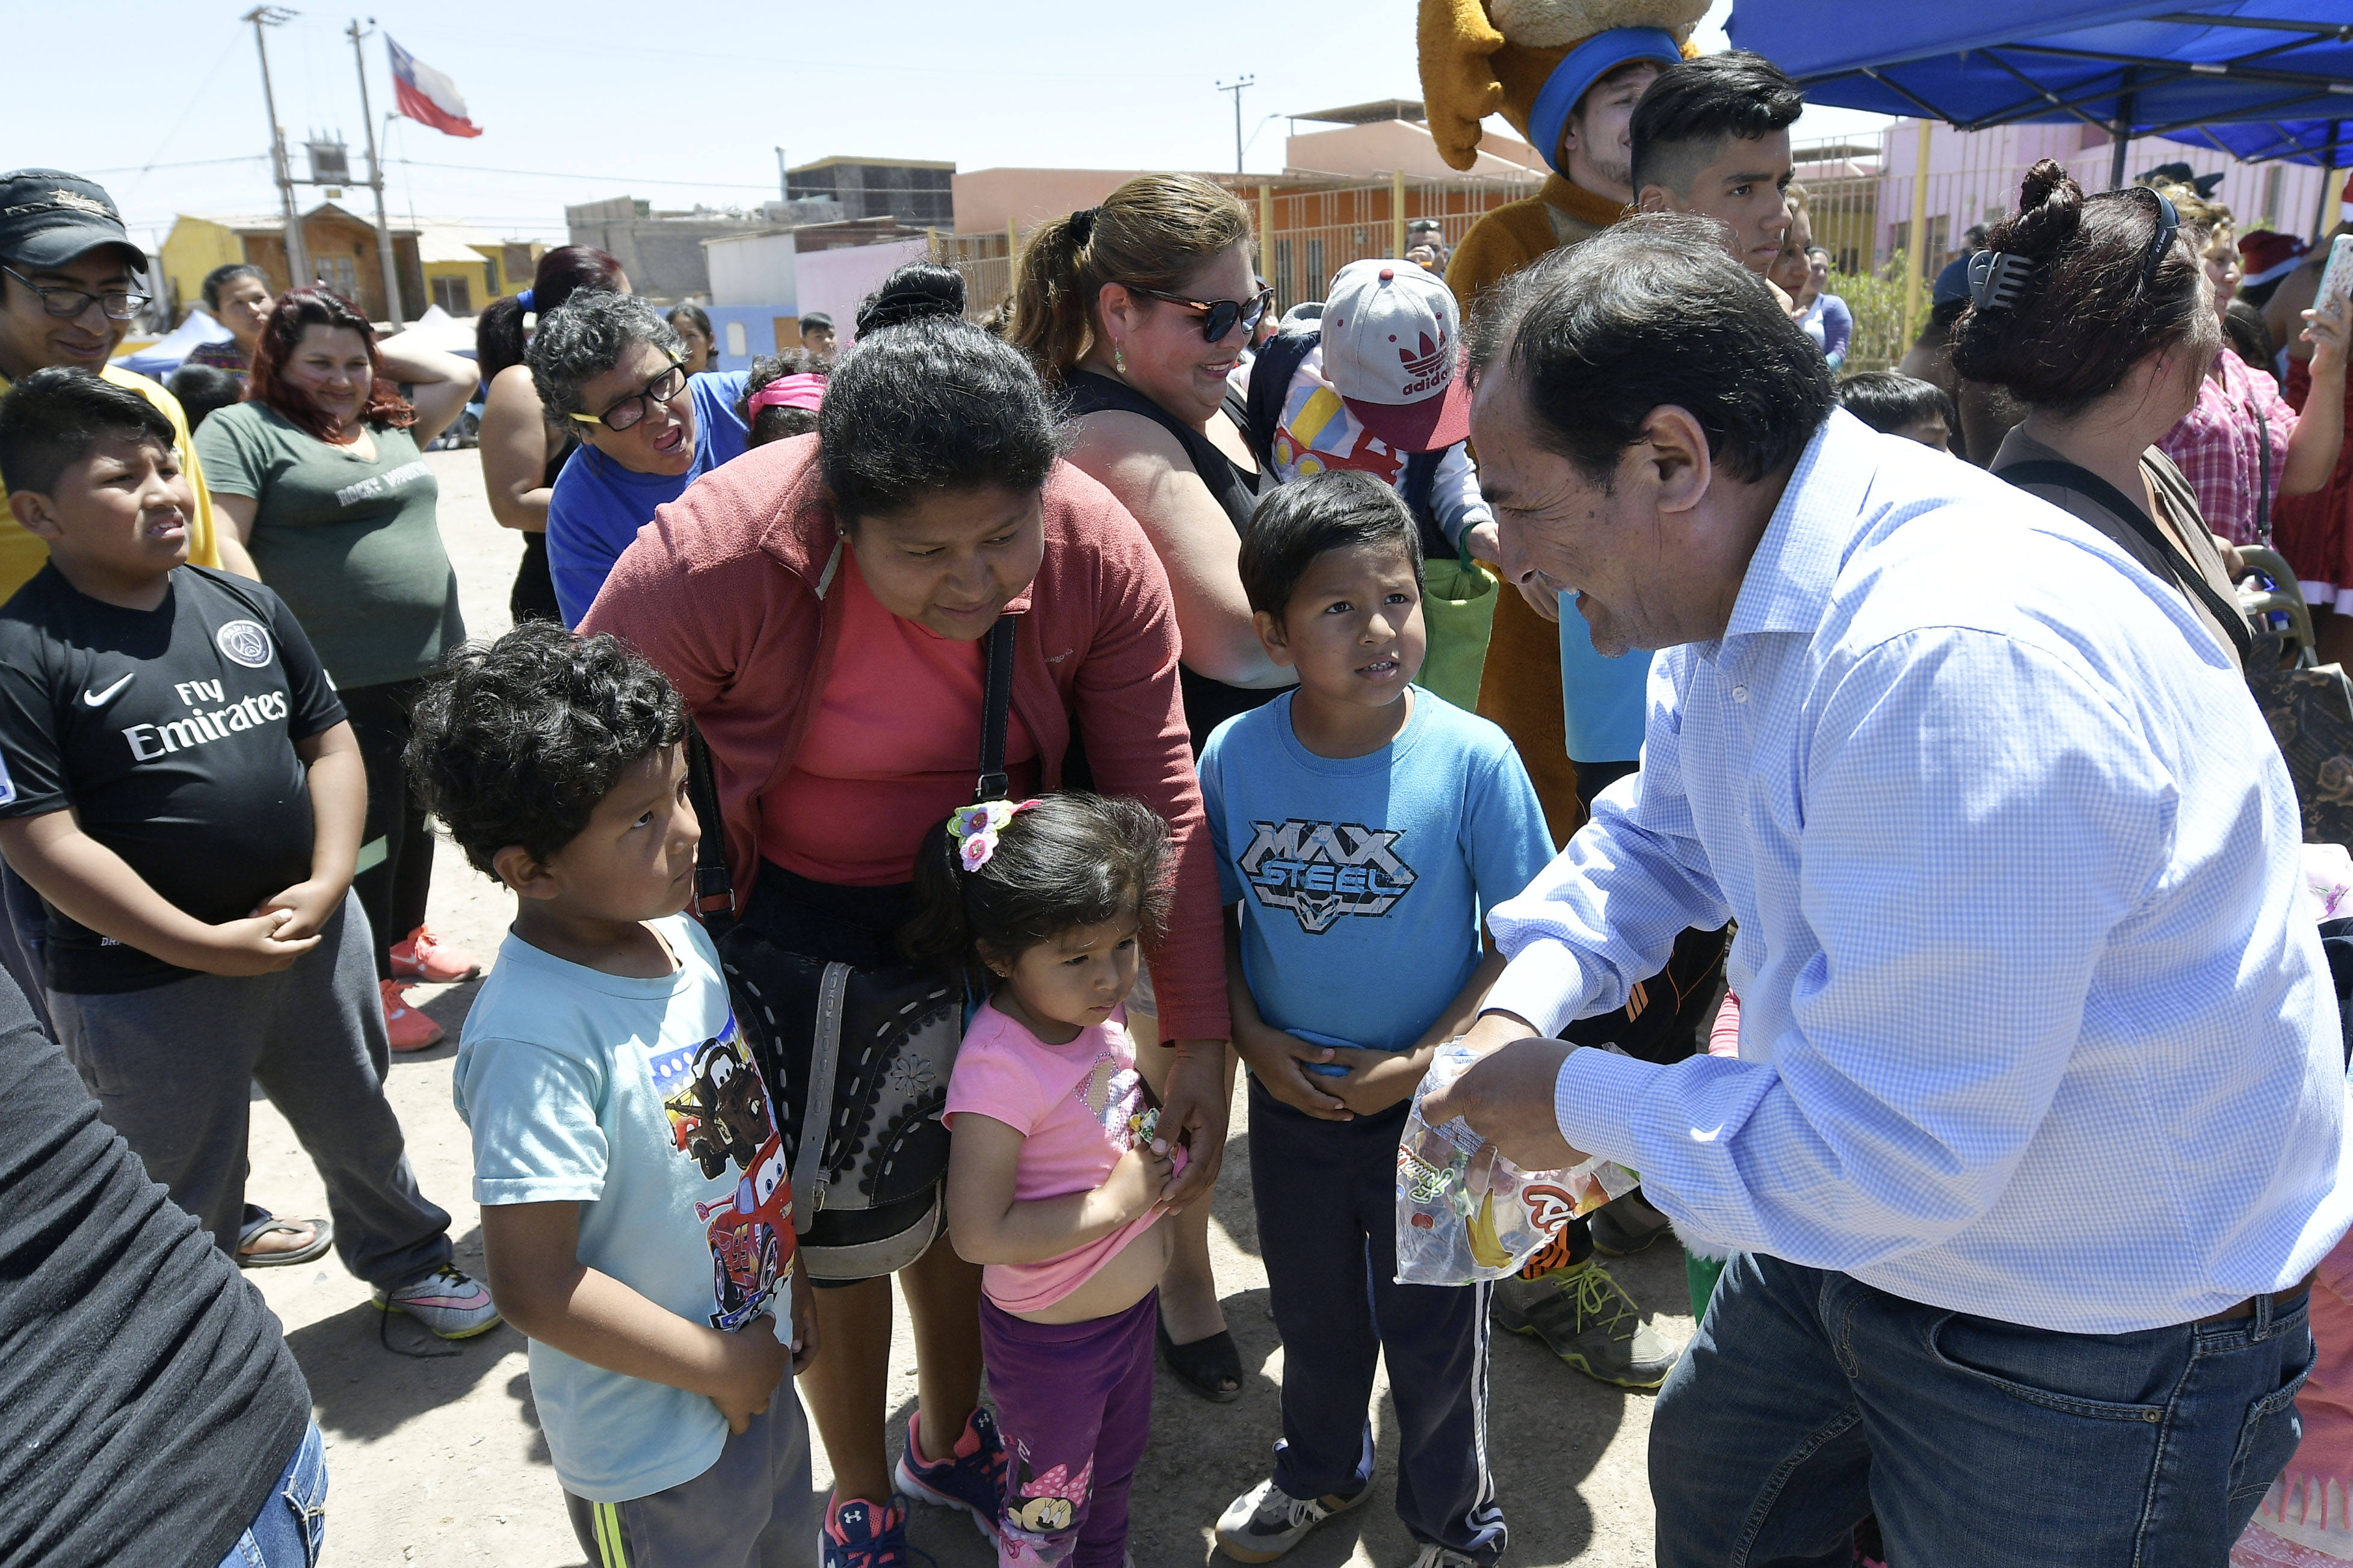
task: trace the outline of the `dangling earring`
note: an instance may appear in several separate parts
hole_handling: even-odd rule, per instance
[[[1125,366],[1123,347],[1115,342],[1114,347],[1114,363],[1116,373],[1124,377],[1125,374]]]

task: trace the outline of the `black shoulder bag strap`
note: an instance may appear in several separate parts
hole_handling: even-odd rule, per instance
[[[690,798],[703,829],[697,849],[695,907],[714,943],[735,923],[733,888],[726,861],[724,824],[707,744],[691,718],[686,729]],[[976,802],[1005,798],[1011,785],[1005,768],[1017,617],[1002,614],[987,636],[982,735]]]
[[[1435,512],[1434,489],[1437,472],[1449,447],[1431,452],[1417,452],[1407,455],[1404,471],[1403,499],[1419,525],[1426,560],[1459,557],[1460,546],[1447,540]]]
[[[2122,520],[2157,552],[2183,589],[2199,601],[2220,624],[2245,665],[2253,653],[2253,637],[2243,610],[2218,591],[2140,506],[2104,479],[2079,465],[2051,459],[2030,459],[1994,469],[1996,476],[2018,486],[2042,484],[2077,490],[2090,497]]]

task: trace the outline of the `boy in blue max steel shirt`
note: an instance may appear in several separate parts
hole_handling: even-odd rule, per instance
[[[1419,531],[1395,491],[1362,473],[1337,470],[1280,489],[1259,508],[1240,548],[1240,572],[1269,656],[1299,672],[1297,690],[1217,729],[1198,765],[1229,919],[1229,978],[1236,1044],[1250,1068],[1250,1138],[1257,1214],[1275,1317],[1286,1347],[1282,1427],[1272,1476],[1228,1507],[1216,1530],[1222,1550],[1244,1563],[1269,1562],[1368,1493],[1374,1458],[1367,1413],[1376,1360],[1385,1353],[1401,1429],[1397,1509],[1420,1547],[1419,1564],[1496,1562],[1507,1535],[1484,1459],[1488,1288],[1396,1285],[1394,1184],[1398,1142],[1411,1097],[1438,1044],[1467,1029],[1503,961],[1481,951],[1482,911],[1519,892],[1552,858],[1540,805],[1520,760],[1502,730],[1411,684],[1426,652]]]

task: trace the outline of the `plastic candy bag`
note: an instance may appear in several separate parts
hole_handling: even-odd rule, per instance
[[[1514,1272],[1569,1222],[1638,1185],[1639,1177],[1620,1165],[1597,1158],[1566,1171],[1525,1172],[1497,1155],[1484,1192],[1472,1192],[1467,1166],[1482,1142],[1460,1118],[1435,1127],[1422,1117],[1422,1099],[1457,1079],[1478,1058],[1459,1041],[1440,1046],[1415,1099],[1399,1142],[1396,1192],[1398,1283],[1460,1285],[1504,1278]]]

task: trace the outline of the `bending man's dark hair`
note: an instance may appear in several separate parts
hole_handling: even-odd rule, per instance
[[[1720,143],[1726,139],[1757,140],[1794,123],[1804,109],[1803,93],[1787,75],[1760,54],[1737,50],[1683,61],[1662,70],[1639,100],[1630,121],[1631,181],[1636,192],[1654,184],[1689,197],[1696,174],[1715,159]]]
[[[421,801],[445,822],[471,865],[495,879],[494,856],[517,844],[543,867],[580,835],[598,804],[630,765],[681,741],[686,725],[682,701],[660,672],[609,633],[582,638],[553,621],[528,618],[494,642],[466,642],[423,681],[405,761]]]
[[[27,374],[0,402],[0,480],[11,491],[50,494],[66,468],[81,460],[97,442],[111,434],[154,443],[170,451],[176,435],[168,418],[137,392],[112,384],[79,367],[50,366]]]
[[[936,491],[995,486],[1013,490],[1041,489],[1062,447],[1054,409],[1028,356],[956,314],[961,304],[934,297],[924,309],[862,337],[830,374],[818,418],[822,476],[840,526],[851,530],[868,514],[898,510]]]
[[[1748,271],[1726,253],[1715,220],[1690,215],[1650,214],[1632,216],[1577,246],[1556,249],[1492,290],[1474,315],[1469,336],[1472,374],[1516,377],[1537,443],[1571,461],[1589,482],[1606,489],[1652,409],[1671,405],[1687,411],[1705,431],[1712,459],[1732,480],[1751,483],[1794,463],[1832,408],[1833,379],[1821,353]]]
[[[1423,559],[1419,524],[1394,489],[1367,473],[1335,468],[1278,488],[1260,501],[1242,537],[1237,567],[1251,610],[1268,613],[1281,625],[1291,597],[1316,558],[1326,552],[1364,544],[1393,549],[1409,562],[1418,585],[1423,583]]]
[[[900,935],[907,958],[987,991],[995,982],[986,960],[1010,961],[1027,949],[1072,928],[1102,924],[1133,911],[1139,920],[1138,944],[1149,952],[1164,931],[1170,892],[1166,877],[1170,832],[1160,816],[1133,799],[1063,792],[1045,796],[1001,826],[994,852],[976,872],[963,869],[957,843],[944,823],[926,835],[914,862],[915,913]]]

